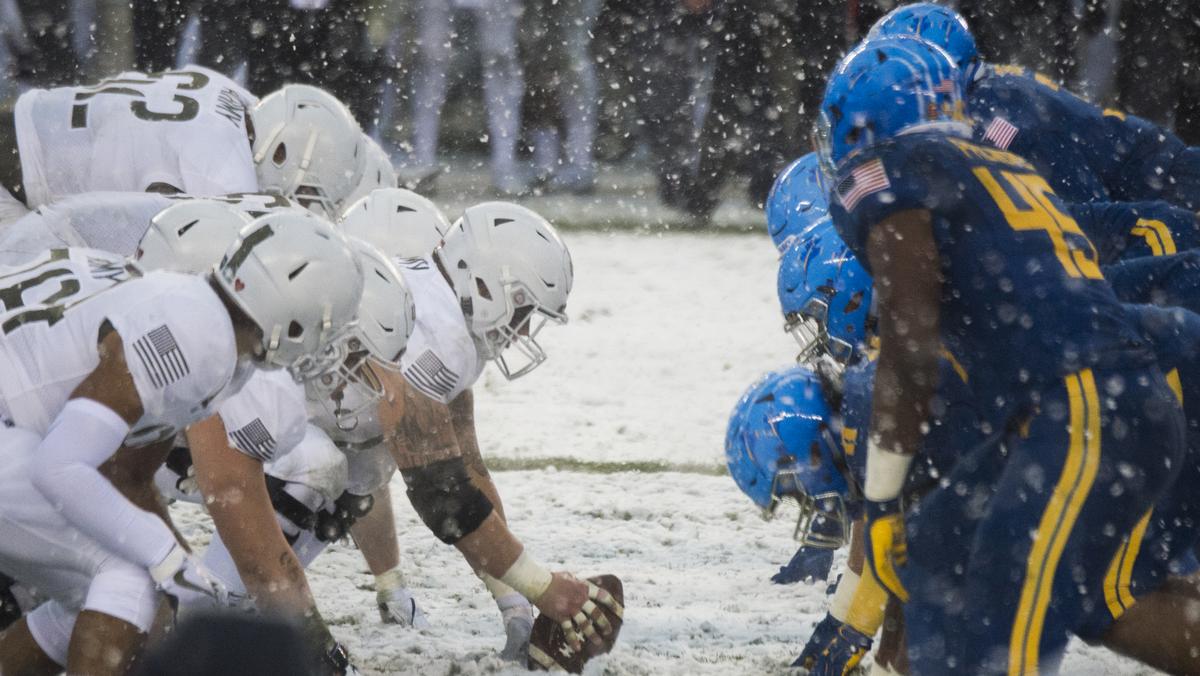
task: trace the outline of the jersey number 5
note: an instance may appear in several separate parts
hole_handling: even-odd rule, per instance
[[[66,249],[51,250],[49,259],[35,266],[0,277],[0,284],[20,278],[9,286],[0,287],[0,302],[3,306],[4,315],[0,330],[7,334],[28,323],[46,321],[50,326],[62,319],[67,307],[61,302],[81,291],[81,285],[71,269],[53,265],[69,257]],[[52,292],[43,289],[30,304],[35,306],[20,312],[12,312],[27,306],[25,293],[47,284],[58,286]]]
[[[1049,196],[1054,193],[1042,176],[1035,174],[996,170],[986,167],[974,167],[973,172],[989,193],[1013,229],[1019,231],[1042,230],[1049,236],[1056,255],[1070,278],[1103,279],[1095,249],[1074,219],[1057,208]]]

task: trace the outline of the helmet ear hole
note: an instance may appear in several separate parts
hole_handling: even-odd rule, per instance
[[[288,333],[288,337],[291,339],[298,339],[304,334],[304,328],[298,321],[294,320],[289,324]]]
[[[481,297],[489,301],[493,299],[489,289],[487,285],[483,279],[476,277],[475,280],[478,292]]]
[[[286,161],[287,157],[287,149],[285,143],[279,143],[276,147],[272,156],[272,162],[278,167],[282,166]]]

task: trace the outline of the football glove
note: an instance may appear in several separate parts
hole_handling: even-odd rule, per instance
[[[770,578],[774,584],[792,584],[803,581],[823,581],[827,579],[832,565],[834,550],[830,549],[801,546],[796,552],[788,564],[780,568],[778,572]]]
[[[528,659],[528,649],[534,621],[533,607],[523,596],[515,593],[496,600],[501,611],[506,637],[506,643],[500,655],[501,659],[508,662],[526,663]]]
[[[866,539],[866,559],[876,579],[884,589],[904,603],[908,600],[908,593],[901,582],[897,570],[907,563],[907,550],[905,526],[899,499],[893,499],[885,502],[865,501],[867,524],[865,531]]]
[[[350,657],[348,651],[339,643],[335,641],[329,649],[323,655],[322,672],[331,676],[359,676],[360,672],[350,661]]]
[[[149,572],[158,589],[169,597],[173,607],[177,608],[180,600],[194,599],[198,596],[206,597],[220,606],[229,606],[229,593],[224,584],[198,558],[185,550],[177,543],[163,561],[151,568]]]
[[[872,645],[872,638],[860,632],[853,627],[838,620],[828,613],[824,619],[818,624],[800,656],[790,666],[806,668],[810,676],[844,676],[852,672],[859,664],[869,651]]]
[[[431,626],[425,613],[417,604],[411,593],[406,588],[401,587],[392,589],[378,589],[377,594],[377,603],[381,620],[384,624],[395,624],[420,630],[429,629]]]

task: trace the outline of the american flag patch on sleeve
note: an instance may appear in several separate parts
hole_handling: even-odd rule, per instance
[[[165,324],[150,331],[134,342],[133,347],[135,352],[155,387],[161,389],[181,379],[190,372],[188,364],[172,333]]]
[[[422,391],[439,400],[444,399],[453,391],[458,379],[458,375],[444,365],[442,361],[430,350],[426,350],[404,373],[408,381]]]
[[[837,187],[837,191],[842,204],[847,211],[852,211],[863,198],[869,195],[891,187],[886,171],[881,160],[873,159],[855,168]]]
[[[255,418],[252,422],[233,432],[231,434],[238,449],[262,462],[267,462],[273,458],[276,448],[276,441],[270,433],[260,418]]]
[[[1017,127],[1001,117],[995,117],[988,126],[984,135],[984,139],[990,142],[996,147],[1002,150],[1007,150],[1010,145],[1019,131]]]

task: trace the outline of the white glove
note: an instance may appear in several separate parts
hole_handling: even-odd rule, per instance
[[[150,568],[149,572],[159,590],[173,599],[176,606],[181,602],[188,604],[199,601],[225,606],[229,604],[229,594],[225,585],[198,558],[184,550],[181,545],[176,544],[162,562]]]
[[[524,665],[527,661],[530,638],[534,621],[534,615],[532,606],[527,599],[516,592],[496,600],[502,614],[506,637],[506,643],[500,655],[501,659],[505,661],[518,663]]]
[[[381,621],[386,624],[395,624],[420,630],[429,629],[431,626],[425,613],[417,604],[411,592],[407,588],[400,587],[389,589],[378,589],[377,594],[377,600]]]

